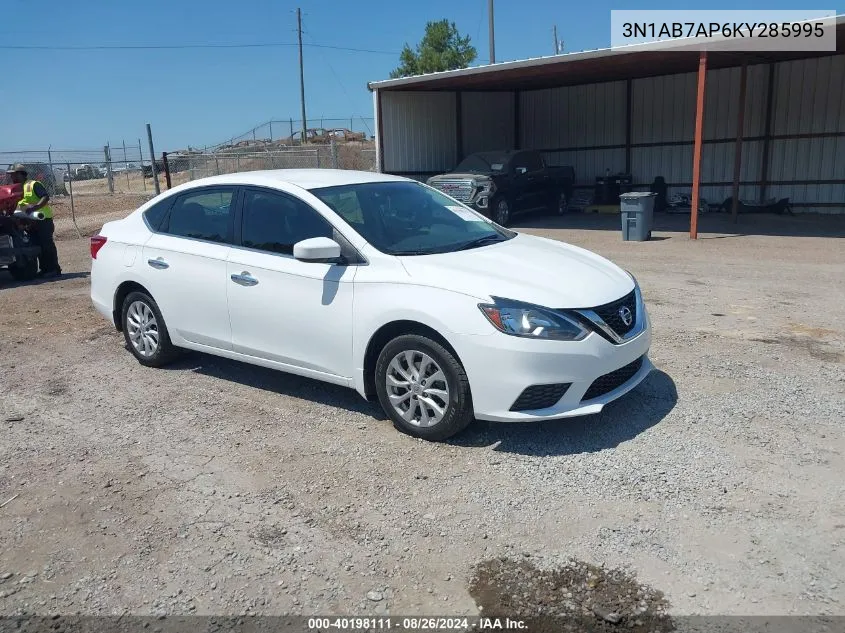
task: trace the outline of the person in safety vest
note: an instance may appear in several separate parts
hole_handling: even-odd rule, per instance
[[[13,184],[23,184],[23,197],[18,204],[18,209],[27,212],[38,211],[43,214],[45,219],[32,223],[32,229],[36,240],[41,248],[41,253],[39,259],[40,268],[39,275],[43,277],[53,277],[61,275],[56,246],[53,238],[54,230],[53,212],[49,204],[49,193],[43,184],[36,180],[29,180],[26,168],[19,164],[13,166],[7,171]]]

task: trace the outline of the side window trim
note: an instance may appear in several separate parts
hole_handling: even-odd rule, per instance
[[[260,193],[271,194],[289,198],[306,206],[332,229],[333,237],[341,246],[341,251],[347,262],[341,265],[365,265],[369,263],[363,255],[342,233],[331,221],[306,201],[291,193],[275,188],[252,185],[241,187],[235,221],[237,223],[235,228],[237,239],[233,241],[232,247],[294,260],[294,255],[254,248],[243,244],[243,226],[245,215],[247,194],[252,191]]]
[[[157,232],[165,235],[202,242],[210,244],[216,244],[230,247],[234,245],[234,217],[236,208],[235,206],[238,201],[239,187],[234,185],[209,185],[211,186],[198,187],[190,189],[180,194],[173,196],[172,200]],[[178,200],[187,196],[207,194],[216,192],[218,191],[232,191],[232,198],[230,205],[227,233],[224,243],[198,238],[175,235],[168,231],[173,208]]]

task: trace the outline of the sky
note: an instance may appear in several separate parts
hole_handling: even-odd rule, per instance
[[[487,0],[149,0],[1,0],[0,43],[6,73],[18,72],[16,79],[4,78],[0,94],[0,151],[59,149],[88,149],[133,142],[146,137],[145,124],[152,124],[157,152],[216,144],[271,119],[297,118],[300,111],[296,38],[296,7],[302,8],[306,104],[308,119],[357,116],[372,117],[373,105],[367,82],[387,78],[404,44],[416,45],[427,21],[447,18],[473,40],[483,64],[488,58]],[[705,9],[700,2],[609,2],[605,0],[494,0],[496,61],[544,56],[554,53],[553,25],[567,53],[610,46],[610,9]],[[738,4],[716,0],[707,3],[706,9],[802,9],[801,3],[776,0]],[[207,45],[283,44],[287,46],[82,50],[78,47],[151,46],[179,47]],[[817,7],[843,13],[842,0]],[[49,46],[49,50],[16,49],[21,46]],[[325,46],[368,50],[373,52],[339,50]]]

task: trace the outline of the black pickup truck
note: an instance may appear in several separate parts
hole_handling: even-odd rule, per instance
[[[547,210],[560,215],[566,212],[575,178],[573,167],[548,167],[539,152],[530,150],[484,151],[468,156],[450,173],[434,176],[428,179],[427,184],[487,215],[500,225],[505,226],[515,216],[528,211]]]

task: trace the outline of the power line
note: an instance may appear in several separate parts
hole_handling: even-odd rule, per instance
[[[301,145],[304,146],[307,140],[307,125],[305,99],[304,75],[303,49],[301,11],[298,7],[296,11],[297,19],[298,49],[299,53],[300,96],[301,112]]]
[[[90,45],[72,46],[36,45],[0,45],[0,50],[34,50],[57,51],[88,51],[111,50],[158,50],[191,49],[222,49],[247,48],[296,47],[299,43],[264,42],[264,43],[198,44],[159,45]],[[302,46],[353,52],[392,55],[400,55],[398,51],[390,51],[310,43]]]

